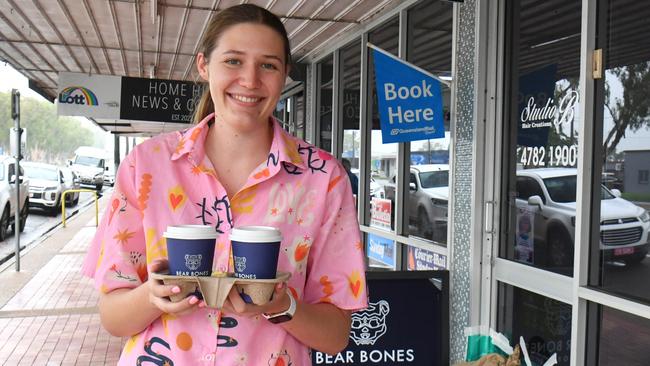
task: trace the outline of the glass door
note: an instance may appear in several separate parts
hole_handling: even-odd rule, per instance
[[[650,3],[622,0],[601,0],[598,5],[597,48],[602,50],[602,71],[596,78],[594,137],[594,156],[592,175],[593,192],[589,247],[590,251],[589,286],[619,298],[650,306],[650,260],[648,253],[650,242],[650,106],[650,43],[647,38],[650,31]],[[618,300],[609,306],[590,304],[592,323],[599,331],[592,334],[590,343],[593,347],[586,349],[590,359],[597,355],[597,365],[650,365],[650,313],[643,317],[631,314]]]

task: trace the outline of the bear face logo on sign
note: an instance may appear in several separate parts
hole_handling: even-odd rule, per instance
[[[355,343],[357,345],[374,345],[379,338],[386,333],[387,329],[385,320],[390,310],[389,303],[383,299],[375,303],[370,302],[367,309],[352,314],[351,330],[350,337]]]
[[[186,253],[185,258],[185,266],[191,270],[196,270],[200,267],[202,259],[202,255],[200,254],[191,255]]]

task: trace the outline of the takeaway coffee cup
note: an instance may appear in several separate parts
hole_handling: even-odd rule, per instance
[[[238,278],[247,279],[275,279],[279,252],[282,239],[280,230],[273,227],[261,226],[244,226],[237,228],[233,228],[230,235],[234,266],[234,276]]]
[[[179,276],[211,276],[213,259],[216,239],[219,236],[213,227],[205,225],[179,225],[177,226],[168,226],[163,235],[166,239],[169,267],[169,274]]]

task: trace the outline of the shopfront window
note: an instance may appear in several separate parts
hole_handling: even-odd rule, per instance
[[[295,119],[294,124],[294,135],[299,138],[305,140],[305,109],[304,94],[301,92],[293,97],[295,109],[294,110]]]
[[[372,56],[371,52],[368,63],[370,84],[369,82],[370,101],[372,106],[371,121],[372,130],[371,139],[370,192],[376,192],[371,199],[371,206],[366,219],[368,225],[388,230],[394,230],[395,218],[394,210],[395,206],[395,181],[398,147],[397,143],[383,144],[377,104],[377,97],[375,87],[375,76]],[[369,33],[368,41],[390,53],[397,55],[398,51],[399,18],[396,17]]]
[[[650,187],[648,183],[648,170],[650,166],[650,44],[642,34],[650,33],[650,7],[638,5],[629,10],[629,3],[618,0],[602,1],[607,20],[602,40],[604,59],[604,82],[600,84],[602,120],[602,144],[599,148],[602,167],[601,175],[595,177],[602,191],[599,207],[600,218],[598,227],[592,229],[592,272],[591,284],[612,293],[621,294],[650,304],[650,284],[643,279],[650,278],[650,259],[648,253],[650,241]],[[650,329],[646,321],[646,332]]]
[[[320,62],[317,67],[319,84],[319,107],[318,111],[319,127],[319,131],[318,146],[323,149],[329,152],[332,152],[332,102],[333,68],[333,56],[330,55]]]
[[[445,137],[442,138],[411,142],[409,191],[404,213],[408,213],[408,234],[446,245],[449,195],[449,152],[450,130],[449,121],[450,99],[450,87],[441,83],[443,102]],[[445,81],[451,81],[452,41],[452,4],[440,1],[425,1],[408,10],[408,14],[406,59],[410,62]]]
[[[505,173],[507,191],[502,194],[509,200],[506,205],[508,221],[504,226],[505,235],[500,250],[501,257],[566,275],[572,275],[575,231],[577,159],[579,137],[577,133],[579,125],[583,122],[579,112],[580,97],[579,93],[581,12],[581,0],[542,2],[529,0],[507,1],[506,34],[507,83],[506,124],[510,129],[512,138],[506,148],[506,154],[511,157]]]
[[[361,41],[355,41],[340,50],[341,70],[341,114],[340,113],[343,129],[343,146],[342,157],[350,162],[352,174],[357,175],[357,181],[360,181],[359,161],[361,148],[360,119],[360,77],[361,55]],[[370,197],[380,194],[371,184]],[[358,194],[358,187],[353,186],[353,193]]]
[[[607,307],[603,307],[600,315],[601,327],[599,334],[599,366],[640,365],[650,365],[650,353],[647,348],[650,343],[650,320],[633,315]]]
[[[557,366],[566,366],[570,365],[570,350],[572,307],[567,304],[512,286],[500,283],[498,291],[499,303],[497,319],[497,331],[505,335],[513,346],[520,342],[520,336],[524,339],[530,359],[533,365],[543,365],[553,354],[557,354]]]

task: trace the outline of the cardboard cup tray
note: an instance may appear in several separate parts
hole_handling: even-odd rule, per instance
[[[181,292],[170,296],[171,301],[176,302],[180,301],[193,293],[199,295],[203,298],[208,307],[220,309],[228,295],[232,287],[236,286],[237,290],[246,302],[262,305],[270,300],[276,284],[280,282],[286,282],[292,275],[288,272],[278,272],[276,279],[243,279],[237,278],[231,273],[214,274],[210,277],[186,276],[178,276],[170,275],[166,272],[152,272],[149,277],[162,281],[166,285],[176,285],[180,287]]]

